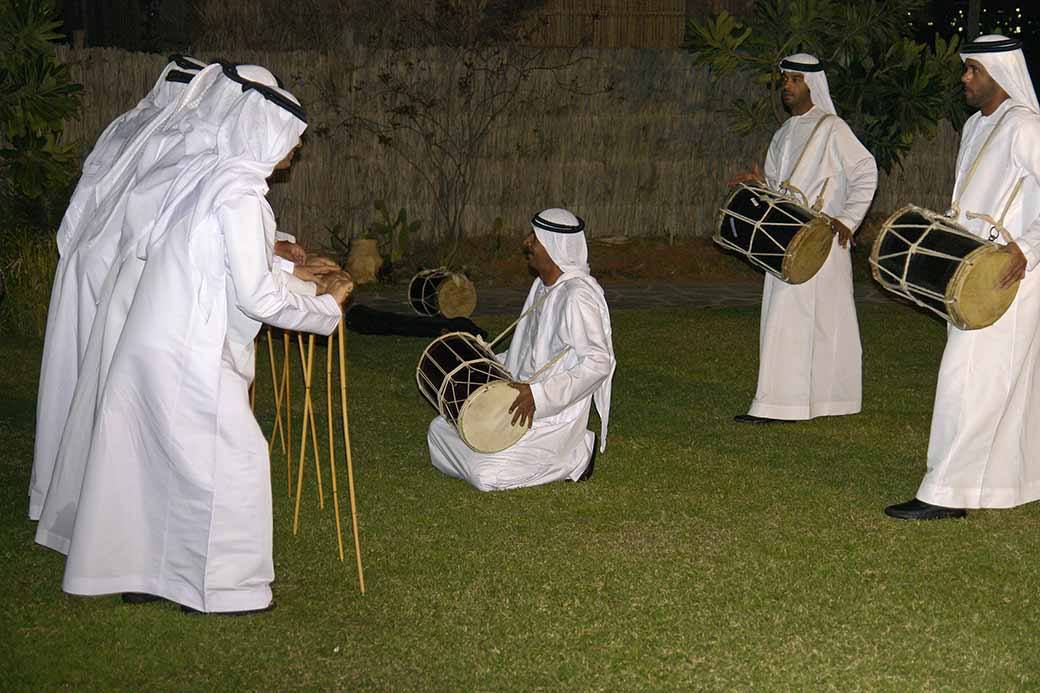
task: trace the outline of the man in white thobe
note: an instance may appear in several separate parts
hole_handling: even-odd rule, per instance
[[[72,400],[38,519],[36,542],[62,553],[68,553],[98,406],[109,368],[137,289],[146,262],[137,256],[139,244],[147,238],[163,205],[178,181],[193,180],[199,172],[213,165],[218,129],[230,109],[242,97],[242,85],[226,76],[223,65],[214,64],[202,70],[185,91],[162,127],[136,146],[144,153],[136,164],[137,175],[128,182],[129,188],[104,222],[83,232],[97,239],[85,244],[84,256],[96,267],[109,269],[97,297],[96,314],[81,361]],[[315,285],[293,277],[294,265],[273,255],[274,235],[266,239],[275,282],[296,293],[315,296]],[[249,75],[256,82],[273,88],[278,82],[270,72],[260,66],[235,66],[237,74]],[[273,225],[266,230],[275,234]]]
[[[529,267],[536,275],[508,350],[497,357],[517,381],[518,394],[511,411],[515,421],[531,427],[515,445],[501,452],[489,454],[472,451],[443,417],[436,417],[429,426],[428,441],[432,465],[445,474],[465,480],[481,491],[503,490],[537,485],[565,479],[576,481],[587,479],[592,473],[596,436],[586,428],[593,402],[601,418],[601,452],[605,449],[609,415],[612,377],[615,367],[609,313],[602,289],[589,272],[584,222],[568,211],[554,208],[542,211],[532,219],[532,231],[523,244]]]
[[[49,306],[39,384],[34,458],[29,493],[29,518],[38,521],[44,504],[59,447],[93,320],[101,281],[111,261],[122,213],[122,199],[133,180],[145,140],[160,138],[157,131],[172,111],[172,107],[193,77],[204,65],[190,58],[175,55],[163,70],[151,91],[134,108],[118,117],[102,132],[83,165],[80,179],[73,193],[56,238],[59,255]]]
[[[263,611],[271,607],[273,577],[270,466],[266,442],[249,407],[248,388],[253,376],[253,342],[262,322],[289,329],[331,334],[341,317],[341,306],[353,288],[347,276],[330,282],[327,294],[313,298],[292,293],[273,279],[269,255],[275,220],[266,199],[267,179],[276,167],[287,167],[306,125],[304,113],[292,96],[277,88],[244,82],[242,92],[217,131],[217,147],[172,186],[153,226],[138,246],[144,267],[100,396],[62,587],[71,594],[140,593],[167,599],[193,611],[231,613]]]
[[[963,126],[951,215],[973,234],[1004,244],[999,226],[1014,240],[1004,245],[1009,267],[1000,280],[1005,287],[1021,280],[1015,300],[996,324],[967,332],[951,325],[940,366],[927,455],[927,471],[914,499],[886,508],[886,514],[901,519],[939,519],[965,516],[965,508],[1008,508],[1040,499],[1040,314],[1040,273],[1034,271],[1040,259],[1040,111],[1019,41],[990,34],[964,46],[961,55],[966,67],[962,78],[967,104],[979,109]]]
[[[849,241],[866,214],[878,185],[875,161],[834,109],[822,64],[812,55],[795,54],[779,62],[783,78],[782,99],[791,116],[774,135],[768,150],[764,173],[768,187],[802,196],[808,205],[822,204],[821,211],[830,218],[835,235],[828,258],[813,279],[798,285],[788,284],[770,274],[765,274],[760,329],[760,353],[757,391],[748,413],[734,417],[737,422],[758,424],[858,413],[861,408],[861,347],[854,301]]]

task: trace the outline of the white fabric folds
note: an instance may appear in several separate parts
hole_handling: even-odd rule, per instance
[[[270,477],[267,444],[249,408],[248,388],[253,376],[253,340],[263,322],[289,329],[331,334],[342,317],[332,296],[310,297],[294,295],[272,277],[270,253],[275,233],[274,216],[265,198],[267,176],[297,143],[306,124],[275,101],[293,102],[287,92],[266,92],[234,72],[233,100],[215,129],[214,148],[192,154],[188,136],[184,158],[164,190],[152,224],[133,234],[133,251],[124,264],[141,261],[119,336],[101,385],[68,550],[63,587],[67,592],[86,595],[128,591],[154,594],[205,612],[262,609],[270,603],[273,575]],[[111,298],[113,308],[123,293],[114,291]]]
[[[115,119],[103,132],[84,163],[82,176],[73,194],[57,235],[60,256],[51,293],[41,369],[33,466],[29,495],[29,518],[39,519],[51,480],[61,436],[67,419],[102,285],[114,257],[125,208],[127,190],[133,185],[143,160],[149,161],[145,144],[164,139],[159,129],[177,109],[178,99],[188,87],[183,81],[171,81],[167,78],[176,71],[189,80],[199,67],[196,61],[179,57],[164,68],[150,93],[133,109]]]

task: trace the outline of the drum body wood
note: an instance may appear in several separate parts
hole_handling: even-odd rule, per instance
[[[1006,289],[999,288],[1000,278],[1012,257],[1000,251],[1002,246],[976,236],[949,218],[923,208],[910,205],[899,210],[886,220],[874,243],[870,257],[873,276],[884,288],[936,313],[961,330],[979,329],[993,324],[1005,313],[1017,294],[1018,282]]]
[[[464,275],[448,271],[444,267],[418,272],[410,282],[408,292],[410,305],[417,314],[429,317],[440,315],[446,318],[469,317],[476,307],[477,299],[475,285]]]
[[[833,238],[828,218],[803,206],[795,199],[756,183],[742,183],[733,189],[720,211],[714,240],[721,245],[743,255],[755,265],[790,284],[803,283],[814,277],[829,256]]]
[[[416,378],[420,392],[457,431],[464,442],[473,450],[483,453],[493,453],[507,449],[517,442],[528,430],[527,426],[511,424],[512,415],[508,411],[519,393],[511,385],[513,378],[503,366],[495,360],[493,352],[475,337],[467,333],[457,332],[444,335],[433,341],[424,351],[418,363]]]

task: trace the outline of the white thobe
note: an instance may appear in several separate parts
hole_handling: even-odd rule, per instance
[[[580,276],[560,279],[549,288],[536,278],[523,307],[524,313],[534,305],[535,309],[521,320],[508,350],[500,358],[509,372],[519,381],[526,381],[564,349],[569,348],[564,356],[530,383],[535,405],[533,425],[518,443],[503,451],[489,454],[475,452],[463,442],[454,428],[442,417],[435,418],[429,426],[428,441],[432,465],[447,475],[465,480],[481,491],[513,489],[567,479],[576,480],[587,467],[594,451],[595,435],[586,428],[594,395],[612,376],[615,365],[607,305],[597,288]]]
[[[1034,271],[1040,257],[1040,116],[1020,108],[1010,113],[987,148],[969,185],[964,187],[966,175],[983,144],[1012,103],[1008,99],[989,116],[974,114],[963,129],[954,199],[960,196],[958,222],[980,237],[990,237],[990,223],[966,218],[968,211],[999,219],[1019,178],[1025,179],[1003,222],[1027,258],[1028,271],[1011,306],[999,320],[989,327],[967,331],[949,325],[947,342],[940,366],[930,434],[926,473],[916,497],[939,506],[963,508],[1008,508],[1040,499],[1040,365],[1040,273]]]
[[[39,519],[50,482],[63,429],[70,409],[73,392],[93,321],[99,289],[114,253],[125,204],[123,200],[101,204],[109,193],[112,182],[132,175],[133,160],[119,158],[130,140],[147,126],[152,125],[161,110],[146,98],[134,109],[115,119],[102,133],[84,162],[81,176],[73,193],[56,237],[60,256],[50,297],[38,395],[33,464],[29,494],[29,518],[35,520]],[[96,215],[103,210],[106,216],[105,231],[85,240],[81,238],[86,226],[101,227]],[[113,170],[118,165],[126,170]]]
[[[788,284],[770,274],[765,275],[760,327],[759,375],[756,394],[749,410],[751,415],[775,419],[802,420],[819,416],[854,414],[861,410],[861,347],[853,293],[851,262],[848,248],[841,248],[835,235],[828,258],[813,279],[798,285]],[[775,134],[769,147],[764,172],[768,185],[776,190],[786,181],[804,193],[810,205],[824,194],[822,212],[838,220],[855,232],[870,206],[877,184],[877,169],[873,158],[840,117],[830,115],[810,142],[810,135],[826,113],[815,107],[803,115],[790,117]],[[808,141],[809,147],[795,172],[795,165]]]
[[[69,593],[90,595],[129,591],[154,594],[203,611],[257,610],[270,604],[273,575],[271,496],[267,444],[249,408],[248,387],[253,377],[253,342],[262,322],[288,329],[331,334],[341,317],[340,308],[331,296],[310,297],[293,294],[272,277],[268,252],[274,226],[273,214],[263,197],[249,193],[225,203],[190,231],[174,225],[149,253],[101,394],[70,543],[63,587]]]

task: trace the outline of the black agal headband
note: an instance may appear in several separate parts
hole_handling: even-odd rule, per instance
[[[579,233],[583,231],[585,227],[585,222],[579,217],[575,217],[577,220],[577,226],[562,224],[548,220],[543,217],[538,213],[531,220],[531,225],[539,229],[555,233],[570,234]]]
[[[992,41],[981,41],[977,40],[963,45],[960,50],[960,54],[968,54],[991,53],[1008,52],[1021,49],[1023,44],[1020,40],[1016,39],[1005,38],[1000,40]]]
[[[824,65],[820,62],[813,64],[794,61],[784,58],[779,63],[779,68],[784,71],[811,72],[820,72],[824,71]]]
[[[246,79],[239,74],[235,64],[221,62],[224,75],[242,86],[242,91],[255,90],[267,100],[284,109],[303,122],[307,123],[306,113],[302,106],[296,103],[275,89],[263,84]]]
[[[174,63],[182,70],[193,71],[197,72],[205,68],[206,65],[190,57],[179,54],[173,54],[169,56],[168,61]]]
[[[195,73],[185,72],[178,70],[170,70],[165,77],[165,81],[179,83],[187,84],[191,82],[195,75]]]

